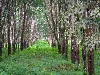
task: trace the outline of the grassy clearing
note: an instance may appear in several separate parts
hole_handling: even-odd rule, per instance
[[[16,54],[15,54],[3,59],[0,63],[0,75],[83,75],[82,64],[81,66],[78,70],[77,68],[77,65],[71,63],[70,58],[70,53],[69,56],[68,62],[61,54],[58,54],[57,49],[58,48],[51,48],[46,41],[41,41],[41,40],[37,42],[36,41],[35,45],[32,46],[22,51],[16,52]],[[96,75],[99,75],[100,71],[99,72],[100,66],[99,68],[100,62],[100,60],[97,59],[100,59],[99,55],[100,55],[99,53],[95,52],[96,53],[95,58],[96,62],[95,63],[95,67]]]

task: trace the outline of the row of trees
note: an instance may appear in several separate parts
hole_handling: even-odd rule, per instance
[[[79,53],[80,43],[81,41],[82,48],[83,66],[85,72],[87,68],[86,63],[86,54],[88,54],[88,69],[89,75],[95,74],[94,73],[94,57],[93,52],[96,47],[97,49],[98,42],[100,39],[100,33],[99,35],[100,29],[100,1],[96,0],[97,1],[91,0],[27,0],[0,0],[0,56],[2,56],[2,49],[3,47],[7,47],[8,51],[8,55],[12,54],[10,53],[15,53],[17,49],[23,50],[25,48],[33,44],[37,39],[41,39],[41,38],[49,40],[48,38],[50,38],[52,41],[52,45],[53,47],[57,45],[58,49],[58,52],[66,56],[67,59],[68,57],[68,43],[70,40],[71,50],[71,59],[73,63],[78,63],[78,67],[80,64],[80,55]]]
[[[79,66],[80,62],[79,51],[79,46],[81,40],[82,49],[83,63],[84,72],[87,68],[86,65],[86,54],[88,54],[88,69],[89,75],[95,74],[94,73],[94,54],[93,56],[94,49],[96,49],[99,44],[100,40],[100,34],[99,36],[100,30],[100,12],[100,2],[97,0],[98,1],[90,0],[83,1],[81,0],[45,0],[45,7],[46,11],[44,12],[45,14],[46,19],[50,29],[52,33],[51,37],[52,35],[56,41],[58,46],[58,52],[64,55],[64,53],[67,59],[68,57],[68,40],[71,40],[71,59],[73,63],[77,62]],[[99,49],[99,46],[98,47]]]
[[[15,51],[20,49],[21,50],[22,50],[30,45],[32,45],[38,38],[37,26],[36,26],[35,22],[35,18],[34,13],[35,15],[35,10],[37,7],[38,6],[42,5],[42,0],[33,0],[35,1],[28,0],[30,1],[24,0],[0,0],[0,57],[2,54],[2,49],[3,47],[7,47],[8,51],[8,55],[12,54],[10,53],[15,53]]]

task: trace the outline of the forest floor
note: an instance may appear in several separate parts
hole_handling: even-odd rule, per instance
[[[2,59],[2,61],[0,61],[0,75],[83,75],[83,72],[82,63],[79,68],[78,68],[76,64],[71,63],[70,56],[70,50],[69,52],[68,61],[63,55],[59,54],[58,53],[57,48],[52,48],[46,43],[48,42],[43,41],[39,41],[37,42],[32,46],[22,51],[19,51],[14,54]],[[95,55],[95,75],[100,75],[100,53],[96,52],[94,53]]]

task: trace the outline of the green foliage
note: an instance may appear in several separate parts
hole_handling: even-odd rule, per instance
[[[36,0],[36,6],[40,6],[43,5],[43,0]]]
[[[25,3],[27,1],[25,0],[21,0],[21,2]]]
[[[70,60],[70,58],[67,60],[69,61],[65,60],[64,56],[63,56],[57,52],[57,48],[51,48],[48,43],[47,41],[43,40],[38,40],[34,45],[22,51],[16,52],[15,54],[3,59],[0,63],[0,75],[83,75],[82,63],[80,68],[79,70],[76,64],[72,64]],[[96,52],[95,53],[95,69],[96,75],[99,75],[100,71],[99,72],[100,67],[97,65],[100,65],[100,59],[99,61],[100,57],[99,58],[100,54],[100,53]],[[70,46],[69,48],[69,57],[70,57]]]
[[[34,48],[36,50],[50,50],[50,46],[47,41],[43,40],[39,40],[31,47]]]
[[[96,21],[99,22],[100,20],[100,18],[96,18]]]
[[[37,7],[34,14],[35,14],[35,17],[37,22],[36,23],[38,32],[42,35],[40,37],[42,38],[47,36],[49,31],[49,30],[46,19],[45,15],[44,11],[45,12],[44,10],[46,10],[42,7]],[[44,37],[41,37],[42,36]]]
[[[27,4],[28,3],[34,7],[43,6],[43,0],[27,0],[29,1],[25,0],[19,0],[19,2],[26,3]]]
[[[99,75],[100,73],[100,69],[99,71],[100,67],[99,64],[100,66],[100,52],[96,51],[94,54],[94,58],[95,62],[94,60],[95,64],[94,63],[95,67],[95,75]]]
[[[43,6],[43,0],[28,0],[28,2],[34,6],[34,7]]]

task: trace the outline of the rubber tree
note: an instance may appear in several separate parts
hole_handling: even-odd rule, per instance
[[[2,54],[2,26],[3,28],[1,21],[2,23],[2,0],[0,0],[0,57]]]
[[[23,18],[22,28],[21,35],[21,48],[19,49],[23,50],[24,49],[24,45],[25,39],[24,41],[24,36],[25,32],[24,34],[25,30],[25,26],[26,14],[26,1],[24,0],[24,6],[23,4],[24,9],[23,13],[24,11]]]
[[[16,0],[12,0],[12,7],[14,10],[12,12],[12,24],[11,28],[12,36],[12,43],[13,53],[15,53],[16,49],[15,45],[16,47],[16,3],[17,1]],[[14,13],[15,13],[15,14],[14,15]]]
[[[7,27],[8,32],[7,30],[8,34],[7,36],[8,38],[8,55],[12,54],[11,53],[11,46],[10,35],[11,37],[10,33],[11,29],[10,31],[11,24],[11,20],[10,22],[11,18],[10,5],[10,0],[7,0],[6,3],[6,8],[8,12],[7,13],[7,23],[8,29]]]
[[[85,45],[84,49],[86,47],[89,50],[87,51],[88,53],[87,53],[87,58],[89,59],[87,61],[88,61],[88,68],[87,69],[88,69],[88,73],[90,75],[94,74],[95,72],[94,72],[94,47],[95,47],[95,43],[94,43],[95,39],[94,38],[95,38],[96,34],[95,34],[96,32],[95,32],[95,28],[98,27],[96,26],[96,22],[94,22],[94,19],[97,18],[95,16],[97,16],[98,12],[96,9],[98,9],[98,1],[90,1],[90,0],[85,3],[85,9],[84,12],[85,12],[84,19],[83,20],[85,19],[87,21],[84,22],[85,25],[84,25],[84,36],[83,36],[83,39],[84,39],[84,44],[83,45]],[[83,52],[83,57],[84,59],[83,59],[84,60],[84,71],[86,69],[86,66],[85,66],[86,65],[86,62],[85,62],[86,60],[85,59],[86,58],[86,52],[85,52],[85,49],[83,50],[84,52]],[[94,8],[95,6],[96,8]],[[93,13],[94,11],[95,13]],[[96,10],[96,13],[95,10]],[[89,2],[91,2],[89,3]]]

